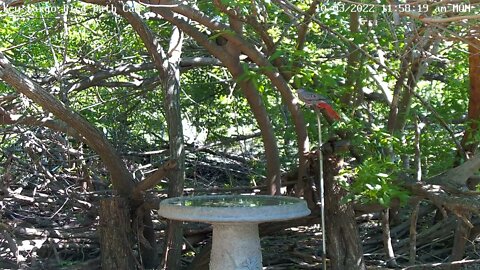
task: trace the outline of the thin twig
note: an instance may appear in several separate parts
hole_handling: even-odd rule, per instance
[[[416,259],[416,255],[417,235],[417,222],[418,218],[419,208],[420,201],[417,201],[413,210],[410,222],[410,237],[409,235],[410,240],[409,242],[410,246],[409,263],[413,265],[415,264]]]
[[[318,136],[319,168],[319,185],[320,197],[321,219],[322,241],[322,258],[323,268],[321,269],[326,269],[326,242],[325,219],[325,203],[324,197],[325,193],[324,188],[323,165],[322,141],[321,112],[315,108],[317,118]]]
[[[57,215],[64,207],[69,200],[69,197],[66,198],[66,199],[59,209],[53,214],[49,217],[51,219]]]

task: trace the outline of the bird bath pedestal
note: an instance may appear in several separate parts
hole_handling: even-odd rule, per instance
[[[159,215],[169,219],[186,221],[201,222],[212,224],[213,232],[212,247],[210,265],[210,270],[241,270],[262,269],[262,258],[258,228],[258,223],[287,220],[309,215],[310,211],[303,200],[291,197],[271,196],[225,195],[213,195],[209,196],[181,197],[167,199],[160,202]]]

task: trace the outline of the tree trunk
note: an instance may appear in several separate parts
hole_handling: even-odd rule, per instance
[[[180,101],[180,73],[179,66],[183,43],[183,34],[178,27],[174,26],[170,40],[169,51],[169,58],[150,29],[138,15],[134,13],[120,11],[121,15],[127,19],[144,43],[163,82],[162,87],[165,95],[164,104],[168,129],[170,158],[176,161],[177,166],[168,176],[169,180],[168,197],[175,197],[182,196],[185,176],[185,157],[182,120],[181,116]],[[163,258],[163,268],[170,269],[179,269],[180,265],[181,249],[183,233],[182,228],[182,222],[170,220],[167,223],[167,233],[165,241],[165,250]],[[148,263],[147,267],[156,265],[156,260],[151,260],[157,256],[155,249],[155,241],[153,232],[153,228],[145,227],[144,236],[149,236],[148,240],[152,248],[142,247],[142,256]],[[150,213],[146,212],[143,218],[147,223],[151,225]]]
[[[343,203],[342,200],[347,194],[347,193],[334,178],[338,173],[340,168],[339,164],[340,158],[331,156],[325,156],[324,163],[325,194],[326,224],[327,250],[327,254],[330,259],[332,270],[342,270],[349,269],[362,270],[367,269],[364,262],[362,248],[354,213],[353,206],[351,203]]]
[[[480,39],[471,38],[469,46],[469,70],[470,88],[469,95],[468,116],[467,121],[468,125],[465,131],[461,144],[465,150],[470,156],[474,154],[479,142],[475,139],[478,132],[478,129],[480,117],[480,51]]]
[[[185,156],[182,119],[181,115],[180,100],[180,74],[179,65],[183,42],[183,33],[175,25],[170,41],[169,51],[171,55],[170,59],[166,62],[168,65],[166,72],[167,76],[164,79],[164,83],[163,87],[165,95],[164,105],[166,114],[167,123],[169,138],[169,148],[170,158],[177,161],[177,168],[169,174],[168,198],[182,196],[183,192],[185,176]],[[165,247],[163,267],[167,269],[180,269],[181,258],[182,252],[183,234],[182,221],[169,220],[167,224],[167,236],[165,240]]]
[[[176,74],[172,74],[166,82],[165,91],[166,92],[165,105],[169,137],[170,153],[170,157],[177,161],[177,167],[169,176],[168,197],[177,197],[182,196],[185,176],[185,155],[183,137],[183,129],[180,111],[179,98],[180,89],[179,82],[179,71],[177,62],[176,68],[168,71]],[[183,241],[183,236],[182,221],[167,220],[167,233],[165,241],[164,264],[164,268],[169,269],[180,269],[181,248]]]
[[[467,126],[461,144],[468,156],[472,156],[475,152],[479,143],[475,136],[478,134],[478,122],[480,119],[480,56],[480,40],[472,37],[469,44],[469,75],[470,81],[469,102],[467,120]],[[457,219],[457,224],[454,237],[454,242],[450,261],[461,260],[464,255],[466,242],[467,243],[471,228],[461,219]],[[474,184],[470,186],[467,184],[468,189],[476,190],[476,185]],[[449,268],[452,270],[460,269],[460,266],[453,265]],[[457,154],[457,162],[460,163],[461,155]],[[464,213],[465,217],[470,217],[471,213]]]
[[[390,108],[387,131],[392,134],[403,131],[405,126],[412,102],[413,92],[419,80],[423,75],[427,69],[426,60],[413,52],[413,46],[419,47],[422,52],[431,52],[433,55],[438,49],[438,42],[433,42],[428,38],[430,34],[429,30],[418,31],[425,33],[417,39],[412,40],[408,47],[406,47],[405,52],[410,51],[401,61],[401,68],[400,75],[395,85],[393,99]],[[413,43],[414,40],[418,43]]]
[[[270,195],[281,194],[281,167],[278,147],[271,121],[260,94],[254,83],[250,80],[240,79],[245,73],[241,65],[240,60],[241,51],[230,42],[226,42],[225,49],[235,61],[228,68],[234,78],[239,81],[239,84],[261,131],[262,139],[265,151],[266,163],[266,173],[267,193]],[[230,13],[230,25],[235,32],[241,37],[243,34],[243,22]],[[217,5],[221,4],[217,1],[213,2]]]
[[[99,214],[100,218],[99,223],[99,228],[101,251],[101,264],[103,270],[124,270],[136,269],[134,253],[131,244],[133,239],[132,236],[133,236],[130,224],[130,217],[128,204],[126,200],[119,197],[103,199],[100,202]]]
[[[115,190],[125,199],[131,199],[131,194],[135,187],[132,175],[130,174],[117,151],[104,136],[104,135],[77,113],[68,108],[51,94],[20,72],[16,70],[4,56],[1,52],[0,55],[0,78],[9,84],[19,92],[28,97],[41,106],[44,110],[52,113],[70,127],[77,131],[76,135],[83,137],[84,141],[100,156],[111,176],[111,181]],[[149,268],[155,267],[155,262],[157,257],[153,227],[149,211],[143,211],[139,220],[142,220],[143,238],[148,240],[149,244],[145,246],[142,240],[140,243],[140,253],[143,258],[144,267]],[[137,207],[142,205],[144,198],[137,198],[124,207],[132,213],[136,213]],[[130,227],[130,220],[124,225]]]

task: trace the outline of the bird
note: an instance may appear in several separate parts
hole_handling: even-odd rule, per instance
[[[316,93],[310,92],[302,88],[298,88],[297,91],[298,98],[308,106],[311,107],[317,108],[325,114],[330,120],[334,120],[336,121],[340,120],[340,116],[339,115],[333,108],[328,101],[328,99],[323,96]]]

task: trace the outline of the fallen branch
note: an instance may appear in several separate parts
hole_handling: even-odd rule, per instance
[[[467,210],[476,213],[480,213],[480,202],[477,197],[475,192],[473,197],[470,193],[464,193],[463,195],[455,194],[450,194],[445,191],[441,186],[435,185],[430,185],[417,183],[418,184],[408,185],[404,186],[415,195],[429,200],[433,203],[439,207],[444,207],[454,213],[458,216],[463,219],[463,215],[459,212]]]
[[[451,187],[462,187],[466,186],[467,180],[477,172],[480,168],[480,154],[477,154],[468,160],[464,163],[441,174],[433,177],[427,180],[428,183],[443,185]]]

